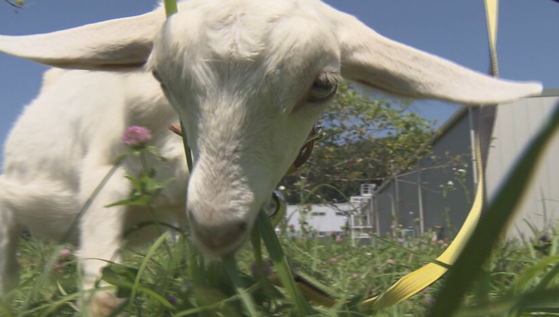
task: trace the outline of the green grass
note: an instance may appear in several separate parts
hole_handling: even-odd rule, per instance
[[[258,314],[262,316],[294,316],[298,310],[283,288],[260,282],[258,275],[252,277],[251,268],[254,262],[252,247],[246,245],[237,256],[238,273],[232,283],[226,268],[215,264],[205,266],[205,278],[196,280],[189,272],[184,250],[189,247],[184,239],[173,240],[169,237],[163,237],[171,247],[171,255],[162,247],[154,248],[126,249],[124,266],[111,266],[120,282],[110,279],[124,296],[131,296],[134,283],[138,284],[133,294],[133,304],[125,309],[132,316],[241,316]],[[359,311],[358,300],[382,292],[401,276],[433,259],[443,251],[448,242],[433,241],[426,235],[410,242],[409,248],[389,237],[384,241],[377,239],[374,246],[352,247],[348,236],[341,243],[331,239],[280,238],[285,252],[296,274],[301,273],[325,285],[327,291],[348,300],[334,309],[313,304],[309,315],[326,316],[368,316],[371,312]],[[547,311],[548,316],[559,315],[558,305],[553,305],[554,293],[545,290],[559,289],[558,269],[559,257],[559,230],[546,232],[550,243],[543,244],[537,238],[529,241],[509,241],[503,243],[485,266],[473,290],[469,292],[459,316],[491,316],[490,312],[495,311],[494,316],[506,316],[513,306],[528,302],[531,310]],[[77,301],[79,297],[77,267],[75,257],[59,259],[45,286],[39,291],[38,298],[22,316],[80,316]],[[19,251],[19,260],[22,265],[22,285],[11,293],[11,301],[3,303],[15,316],[48,262],[51,253],[56,247],[31,238],[22,242]],[[399,305],[377,312],[375,316],[422,316],[426,314],[442,284],[439,282]],[[247,295],[252,298],[248,303],[244,299]],[[536,298],[541,305],[533,306]],[[128,278],[119,268],[130,274]],[[0,308],[0,315],[8,316]],[[237,292],[240,286],[244,292]],[[264,250],[264,258],[269,257]]]
[[[120,308],[131,316],[410,316],[559,316],[559,230],[557,226],[544,229],[532,228],[534,240],[502,241],[501,236],[532,175],[539,158],[559,126],[559,106],[523,153],[507,179],[489,203],[477,227],[447,277],[398,305],[374,312],[360,304],[363,299],[381,293],[400,277],[435,259],[450,241],[432,242],[427,234],[409,242],[405,248],[397,239],[373,237],[371,246],[352,247],[348,238],[343,240],[276,237],[268,219],[261,214],[258,218],[251,246],[247,246],[234,257],[227,257],[223,263],[206,263],[194,250],[186,233],[162,234],[151,247],[142,249],[125,249],[123,264],[111,264],[103,270],[103,279],[124,299]],[[77,299],[88,297],[93,290],[80,291],[76,286],[80,280],[79,267],[74,258],[61,253],[62,246],[47,245],[31,238],[21,244],[18,258],[22,266],[22,284],[0,301],[0,316],[84,316]],[[168,182],[158,183],[153,180],[154,171],[146,166],[139,178],[128,177],[136,186],[132,198],[117,204],[142,204],[152,209],[151,201]],[[309,304],[308,299],[328,303],[328,297],[305,292],[306,288],[320,290],[320,294],[334,294],[339,300],[329,307]],[[312,287],[296,288],[295,283],[301,284],[301,277],[314,282]],[[154,150],[147,147],[126,154],[140,156]],[[251,272],[255,259],[261,270],[253,276]],[[266,247],[262,249],[260,236]],[[269,267],[271,261],[276,271]],[[545,235],[547,240],[537,239]]]

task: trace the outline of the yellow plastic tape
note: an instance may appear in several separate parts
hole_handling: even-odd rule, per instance
[[[416,294],[436,281],[447,272],[447,268],[435,263],[430,263],[410,273],[400,279],[387,290],[378,296],[373,297],[364,301],[364,304],[372,304],[374,309],[382,309],[396,304]],[[479,220],[483,206],[484,188],[484,177],[479,143],[479,139],[476,138],[476,158],[479,181],[473,205],[462,227],[454,240],[446,250],[435,260],[450,266],[455,262],[473,231]]]
[[[499,4],[498,0],[485,0],[485,4],[487,23],[488,34],[491,56],[492,70],[493,76],[498,77],[499,75],[497,56],[496,44],[497,38],[498,14],[498,10]]]
[[[483,206],[484,192],[484,168],[482,164],[479,134],[475,139],[476,167],[478,171],[479,179],[478,185],[474,202],[468,216],[458,234],[449,247],[432,263],[430,263],[404,276],[384,292],[377,296],[368,299],[363,302],[364,305],[370,305],[377,310],[391,306],[403,301],[419,292],[439,279],[448,271],[447,267],[437,264],[437,262],[450,266],[454,264],[459,255],[475,228],[480,218]],[[496,45],[498,18],[498,0],[485,0],[489,45],[491,53],[492,73],[494,76],[498,76],[498,63],[496,49]],[[313,299],[313,289],[299,286],[309,298]],[[330,301],[321,300],[323,305],[327,304],[333,305],[336,301],[333,297]],[[302,284],[300,280],[298,284]]]
[[[473,205],[462,227],[454,240],[446,250],[432,263],[430,263],[404,276],[383,293],[365,300],[363,304],[377,310],[385,308],[396,304],[414,295],[435,282],[446,273],[448,269],[444,266],[437,264],[439,262],[447,266],[451,266],[455,262],[466,243],[473,232],[479,220],[482,211],[484,192],[484,170],[482,164],[479,138],[476,138],[475,149],[478,174],[480,176]],[[334,306],[338,301],[338,299],[323,292],[319,292],[311,281],[307,280],[304,276],[298,276],[295,274],[298,278],[296,280],[298,286],[308,299],[325,306]]]
[[[435,263],[430,263],[417,270],[408,274],[399,280],[386,291],[378,296],[368,299],[363,303],[368,304],[372,304],[374,309],[380,309],[394,305],[412,296],[436,281],[447,272],[447,268]],[[475,147],[477,167],[479,178],[478,186],[474,202],[469,214],[458,234],[454,240],[445,252],[437,258],[437,261],[452,266],[471,235],[479,220],[483,206],[484,188],[484,170],[482,163],[479,136],[476,136]],[[498,20],[498,0],[485,0],[485,4],[489,45],[491,54],[492,72],[494,76],[498,76],[498,63],[496,49],[497,30]]]

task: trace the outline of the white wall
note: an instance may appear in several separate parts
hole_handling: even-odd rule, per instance
[[[311,205],[311,212],[307,216],[306,221],[310,227],[312,227],[318,232],[344,232],[342,228],[347,224],[348,218],[345,216],[338,213],[340,212],[344,212],[348,213],[353,208],[348,204],[334,204],[332,205]],[[300,231],[300,213],[304,208],[306,206],[290,205],[287,208],[286,217],[288,217],[288,225],[293,225],[295,233]]]
[[[559,102],[559,97],[556,92],[546,96],[529,98],[499,107],[493,135],[494,139],[489,155],[487,170],[487,181],[489,198],[494,193],[510,168],[531,138],[550,114]],[[556,136],[540,164],[521,207],[517,212],[515,220],[509,228],[508,236],[517,236],[519,232],[530,236],[531,232],[526,220],[540,229],[550,225],[558,226],[559,217],[559,137]]]

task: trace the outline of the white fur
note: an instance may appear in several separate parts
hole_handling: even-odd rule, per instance
[[[161,9],[141,16],[104,22],[49,34],[21,37],[0,36],[0,51],[57,67],[89,69],[85,70],[51,70],[46,75],[41,93],[27,108],[14,127],[6,144],[4,174],[0,179],[0,297],[16,280],[15,246],[20,228],[28,228],[44,237],[59,238],[120,153],[126,151],[119,138],[129,125],[143,125],[153,132],[153,143],[168,160],[164,163],[150,162],[158,168],[161,179],[173,176],[178,179],[163,192],[156,203],[159,216],[169,222],[183,217],[186,204],[194,241],[205,254],[217,256],[237,250],[247,238],[259,210],[289,167],[319,114],[326,108],[328,101],[313,103],[308,101],[309,92],[318,75],[340,76],[405,96],[436,98],[474,104],[491,104],[540,93],[542,85],[499,81],[465,69],[452,63],[383,38],[352,17],[337,11],[317,0],[191,0],[180,3],[179,12],[165,22]],[[90,287],[104,263],[90,258],[111,259],[121,243],[123,231],[138,222],[149,220],[148,212],[142,208],[102,207],[127,197],[132,189],[123,175],[140,170],[139,162],[131,159],[117,171],[85,214],[78,228],[79,254],[87,277],[85,286]],[[180,119],[184,122],[196,165],[186,190],[187,174],[181,140],[166,129]],[[156,231],[147,229],[137,234],[131,243],[149,239]],[[155,71],[164,85],[164,95],[152,75]],[[102,308],[115,306],[100,298]],[[145,62],[146,66],[133,68]]]

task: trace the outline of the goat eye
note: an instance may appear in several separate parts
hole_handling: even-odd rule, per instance
[[[337,84],[318,79],[314,81],[314,82],[310,89],[307,101],[312,102],[323,102],[329,99],[334,96],[337,90]]]

